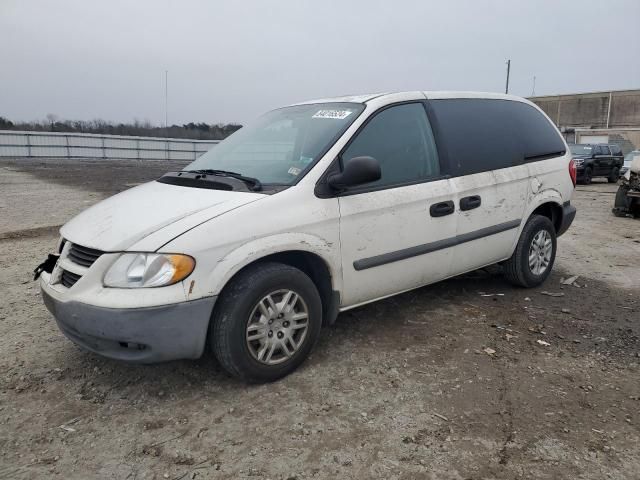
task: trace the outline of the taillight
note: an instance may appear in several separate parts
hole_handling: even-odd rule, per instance
[[[577,182],[577,168],[574,159],[571,159],[569,165],[569,174],[572,181],[574,187],[576,186]]]

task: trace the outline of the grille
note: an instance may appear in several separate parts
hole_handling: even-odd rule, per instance
[[[90,267],[103,253],[102,251],[86,247],[81,246],[76,244],[72,244],[68,252],[68,259],[77,264],[86,267]]]
[[[69,271],[63,270],[60,279],[60,283],[67,288],[71,287],[80,279],[81,275],[77,275]]]

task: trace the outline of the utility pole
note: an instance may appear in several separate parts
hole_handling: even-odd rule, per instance
[[[507,65],[506,84],[505,90],[505,94],[508,94],[509,90],[509,84],[510,66],[510,59],[508,59],[506,63]]]
[[[535,96],[536,77],[534,74],[533,79],[533,83],[531,97]]]
[[[168,70],[165,70],[165,129],[169,128],[168,127]]]

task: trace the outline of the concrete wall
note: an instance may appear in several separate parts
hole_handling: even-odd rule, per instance
[[[529,99],[541,107],[559,127],[613,128],[628,127],[640,127],[640,90],[626,90],[552,96],[533,97]]]

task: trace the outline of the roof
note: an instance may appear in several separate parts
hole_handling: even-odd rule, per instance
[[[403,94],[420,96],[424,95],[428,99],[474,98],[487,99],[496,99],[517,101],[529,103],[526,99],[513,95],[499,93],[466,91],[399,91],[395,92],[373,93],[368,94],[350,95],[324,98],[311,100],[295,103],[294,105],[314,104],[325,103],[366,103],[374,99],[383,100],[387,97],[395,96]]]

